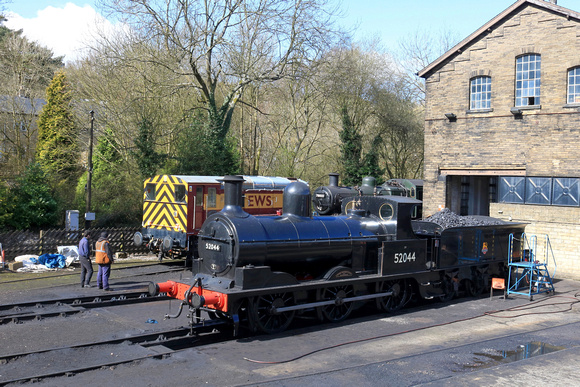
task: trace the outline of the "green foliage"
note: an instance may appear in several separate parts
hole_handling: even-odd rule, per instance
[[[36,149],[36,159],[50,176],[56,186],[75,181],[79,173],[79,149],[77,140],[79,132],[74,123],[74,118],[71,105],[71,91],[63,71],[59,71],[55,76],[46,91],[46,104],[39,115],[38,124],[39,131]]]
[[[363,177],[368,176],[372,176],[376,178],[376,184],[382,184],[383,182],[382,177],[386,169],[379,167],[380,161],[380,154],[379,149],[382,143],[381,135],[376,135],[371,144],[370,150],[364,156],[361,165],[360,172],[361,182]]]
[[[205,116],[196,115],[189,126],[182,131],[176,145],[176,154],[169,164],[166,172],[176,174],[205,175],[222,175],[239,173],[239,164],[238,157],[231,142],[227,139],[222,139],[213,131],[207,129],[208,125]]]
[[[4,229],[10,227],[12,218],[14,213],[14,209],[15,205],[10,187],[4,180],[0,184],[0,229]]]
[[[140,223],[141,215],[142,186],[143,182],[140,175],[135,173],[129,168],[124,168],[125,163],[121,155],[111,141],[112,135],[111,128],[106,128],[104,135],[100,137],[94,155],[91,195],[91,211],[95,212],[96,218],[91,227],[120,226],[132,226]],[[76,190],[76,202],[78,208],[86,208],[87,172],[79,179]]]
[[[28,166],[24,174],[17,179],[13,187],[5,185],[0,186],[0,227],[4,228],[21,229],[35,228],[36,227],[54,226],[58,216],[58,206],[50,191],[47,176],[40,165],[36,162]]]
[[[144,117],[140,124],[138,135],[134,141],[137,151],[131,151],[131,155],[135,158],[142,178],[146,178],[155,175],[158,170],[166,159],[167,155],[159,153],[155,150],[155,140],[156,136],[155,129],[152,122]]]
[[[362,137],[358,132],[356,128],[353,124],[349,116],[347,106],[343,106],[341,111],[342,121],[342,130],[340,133],[341,147],[341,159],[344,170],[342,177],[343,184],[349,186],[360,184],[361,180],[361,161]]]

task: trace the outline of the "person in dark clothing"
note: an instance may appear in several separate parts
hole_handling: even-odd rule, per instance
[[[99,289],[102,289],[106,291],[113,290],[109,288],[109,280],[111,269],[111,265],[113,262],[113,255],[108,238],[108,233],[105,231],[101,233],[100,237],[96,243],[95,248],[95,260],[98,265],[97,284]]]
[[[83,234],[83,237],[80,242],[78,247],[79,259],[81,266],[81,287],[91,288],[90,281],[92,277],[93,271],[92,263],[90,259],[91,248],[90,243],[90,232],[86,229]]]

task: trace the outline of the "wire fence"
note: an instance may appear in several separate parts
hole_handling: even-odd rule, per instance
[[[74,231],[62,229],[49,229],[38,232],[26,231],[0,232],[0,241],[5,254],[5,258],[7,262],[21,255],[41,255],[47,253],[57,253],[57,246],[77,246],[82,236],[84,230],[80,230]],[[109,235],[109,241],[114,252],[125,252],[129,254],[144,254],[148,252],[146,245],[135,246],[133,242],[133,236],[136,231],[141,231],[140,227],[127,228],[106,228],[90,229],[91,235],[91,244],[97,241],[99,236],[103,231],[107,231]]]

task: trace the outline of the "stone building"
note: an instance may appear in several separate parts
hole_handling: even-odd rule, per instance
[[[557,263],[557,277],[580,278],[580,13],[558,5],[556,0],[519,0],[418,73],[426,82],[424,215],[429,216],[445,206],[456,213],[466,215],[476,214],[529,223],[526,233],[549,236]]]

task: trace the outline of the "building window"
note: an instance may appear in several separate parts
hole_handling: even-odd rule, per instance
[[[567,103],[570,104],[580,103],[580,67],[575,68],[568,71],[568,90]]]
[[[490,109],[491,105],[491,77],[483,76],[485,77],[476,77],[471,80],[470,97],[470,110],[486,109]]]
[[[538,204],[547,205],[551,204],[551,198],[552,180],[551,178],[535,177],[528,177],[526,180],[526,196],[525,203],[530,204]]]
[[[526,204],[568,206],[574,206],[576,207],[580,205],[580,178],[542,177],[525,177],[503,176],[499,180],[499,202],[507,203]]]
[[[524,203],[525,183],[525,177],[502,176],[500,180],[499,192],[500,202],[522,204]]]
[[[580,192],[579,187],[580,179],[576,178],[553,178],[553,190],[552,188],[553,195],[552,200],[552,204],[556,205],[569,206],[579,206],[580,200]]]
[[[541,66],[541,56],[536,54],[520,56],[516,61],[516,101],[515,106],[517,107],[535,105],[540,105]]]

